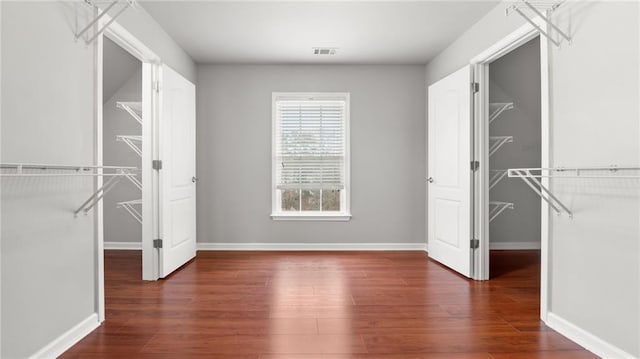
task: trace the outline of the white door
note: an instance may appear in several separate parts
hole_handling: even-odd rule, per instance
[[[159,277],[166,277],[179,267],[195,257],[196,251],[196,186],[195,179],[196,171],[195,160],[195,85],[190,82],[166,65],[162,67],[160,86],[160,99],[161,107],[158,132],[159,140],[159,158],[162,162],[162,167],[159,171],[159,231],[163,246],[159,250]]]
[[[468,277],[471,277],[471,250],[470,246],[471,232],[471,137],[471,68],[467,66],[430,86],[428,90],[428,249],[428,256]]]

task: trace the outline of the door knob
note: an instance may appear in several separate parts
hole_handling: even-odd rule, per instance
[[[427,180],[429,183],[433,183],[434,181],[433,177],[428,177]]]
[[[192,182],[195,183],[197,183],[198,180],[197,177],[193,176],[192,178]]]

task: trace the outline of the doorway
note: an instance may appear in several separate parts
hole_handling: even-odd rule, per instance
[[[102,284],[98,289],[98,298],[104,298],[104,269],[102,252],[104,241],[115,240],[113,234],[120,235],[118,246],[122,249],[142,249],[142,280],[155,280],[166,277],[195,256],[196,248],[195,221],[195,85],[161,61],[152,51],[116,22],[113,22],[99,38],[96,68],[97,124],[97,141],[96,162],[101,163],[108,160],[136,161],[139,169],[135,176],[127,176],[125,185],[110,203],[106,203],[96,211],[96,229],[98,238],[98,282]],[[122,84],[113,85],[113,93],[106,93],[108,81],[119,82],[107,76],[123,77]],[[119,212],[112,212],[112,224],[109,216],[103,216],[105,206],[111,204]],[[115,65],[105,63],[109,59],[107,51],[119,54]],[[121,117],[117,124],[109,123],[113,111]],[[114,146],[118,151],[117,155],[110,149]],[[134,70],[126,70],[128,63]]]
[[[541,201],[539,196],[528,188],[527,184],[517,178],[508,178],[506,169],[515,168],[541,168],[541,80],[540,57],[540,38],[536,37],[508,53],[485,65],[488,81],[488,102],[489,100],[488,137],[484,139],[489,143],[488,163],[489,167],[489,180],[483,189],[489,193],[489,278],[495,278],[513,273],[530,266],[532,261],[539,263],[541,243]],[[531,278],[532,283],[540,278]]]
[[[103,127],[102,131],[103,153],[103,164],[109,166],[128,166],[140,169],[142,165],[142,64],[143,63],[106,37],[103,43]],[[122,180],[109,191],[104,198],[104,241],[106,249],[142,249],[142,190],[141,171]]]
[[[549,168],[549,74],[548,41],[540,41],[538,28],[543,25],[542,19],[535,19],[533,24],[523,25],[470,60],[470,64],[429,86],[428,92],[427,211],[427,244],[429,257],[474,280],[490,280],[491,218],[495,221],[516,207],[515,203],[509,200],[510,193],[517,190],[520,184],[513,184],[515,189],[507,187],[491,195],[491,190],[500,184],[494,175],[502,169],[500,181],[505,181],[507,168],[536,167]],[[496,83],[491,84],[490,67],[509,62],[510,54],[516,57],[521,46],[530,51],[524,57],[536,57],[528,75],[537,84],[525,91],[523,104],[527,104],[533,92],[538,100],[538,109],[526,109],[526,113],[534,112],[537,122],[524,124],[524,129],[538,126],[533,133],[524,132],[525,145],[515,142],[515,137],[508,126],[520,126],[506,123],[501,129],[498,125],[507,112],[519,112],[516,101],[508,99],[508,91],[498,91]],[[523,237],[514,231],[517,227],[506,228],[494,227],[494,249],[512,249],[539,248],[539,278],[541,319],[546,320],[548,285],[548,254],[549,206],[539,198],[525,197],[522,207],[534,216],[523,220],[530,221],[530,227],[540,226]],[[534,154],[537,162],[517,161],[517,154],[512,160],[508,155],[499,162],[489,160],[493,156],[516,144],[525,152]],[[516,65],[511,65],[511,75],[523,81]],[[542,178],[541,183],[548,188],[548,178]],[[516,192],[528,197],[528,190]],[[496,129],[491,130],[490,123],[496,123]]]

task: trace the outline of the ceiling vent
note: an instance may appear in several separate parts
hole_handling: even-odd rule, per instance
[[[337,48],[325,48],[315,47],[317,48],[313,48],[313,54],[316,55],[335,55],[336,53]]]

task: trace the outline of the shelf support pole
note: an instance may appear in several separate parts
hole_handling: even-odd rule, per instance
[[[113,176],[108,180],[79,207],[74,213],[74,217],[78,217],[77,216],[82,210],[86,215],[89,210],[95,206],[104,196],[110,190],[119,182],[122,177],[120,176]]]

